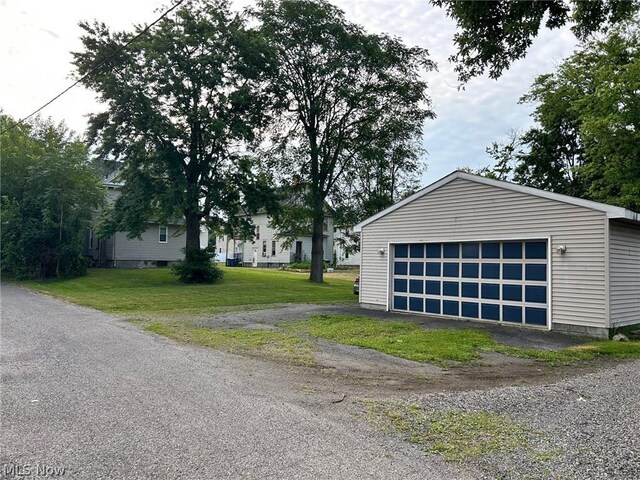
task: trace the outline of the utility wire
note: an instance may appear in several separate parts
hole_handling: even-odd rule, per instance
[[[107,62],[125,49],[140,37],[145,34],[155,25],[185,1],[186,0],[180,0],[167,10],[159,17],[124,44],[113,52],[113,53],[95,65],[86,73],[72,84],[43,105],[28,115],[19,120],[1,132],[0,133],[5,133],[22,124],[27,120],[41,111],[83,81],[85,78],[94,73]]]

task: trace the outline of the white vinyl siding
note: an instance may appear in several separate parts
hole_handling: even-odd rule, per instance
[[[610,225],[610,307],[612,327],[640,323],[640,227],[630,225],[612,221]]]
[[[458,178],[362,227],[361,246],[362,257],[360,287],[360,301],[365,305],[388,306],[388,283],[387,270],[389,242],[417,242],[505,240],[514,240],[534,238],[551,238],[551,322],[592,327],[607,327],[605,268],[605,230],[606,214],[595,210]],[[559,245],[567,245],[567,252],[561,255],[556,250]],[[386,250],[384,255],[379,254],[380,249]]]
[[[303,245],[303,258],[311,260],[311,236],[306,236],[300,237],[294,240],[289,248],[282,248],[282,240],[277,240],[278,232],[270,226],[270,218],[265,214],[257,214],[251,217],[256,228],[256,232],[261,236],[253,241],[249,240],[243,242],[242,249],[243,262],[251,262],[254,248],[258,249],[259,263],[278,263],[287,264],[291,262],[291,257],[295,252],[296,244],[296,240],[302,241]],[[328,216],[326,220],[328,227],[323,243],[324,253],[324,259],[327,261],[332,261],[333,253],[333,220]],[[272,255],[270,250],[263,247],[263,240],[268,242],[277,241],[276,254]]]

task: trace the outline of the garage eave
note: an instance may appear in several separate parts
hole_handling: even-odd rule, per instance
[[[640,224],[640,214],[624,208],[565,195],[504,181],[492,179],[459,171],[455,171],[401,201],[361,222],[354,227],[354,232],[361,232],[362,228],[371,223],[406,205],[455,180],[460,179],[518,192],[578,206],[605,213],[608,218],[615,219],[621,219]]]

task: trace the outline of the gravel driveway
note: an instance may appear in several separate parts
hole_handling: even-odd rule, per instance
[[[2,287],[1,361],[2,371],[1,407],[0,478],[18,478],[17,465],[31,473],[20,478],[36,478],[36,468],[65,468],[65,478],[188,479],[254,478],[306,479],[411,478],[419,479],[472,478],[476,475],[433,458],[429,459],[400,441],[386,437],[348,414],[348,402],[334,404],[325,396],[316,397],[301,392],[297,377],[271,365],[202,348],[186,346],[144,332],[110,315],[60,302],[5,283]]]
[[[555,452],[542,462],[519,454],[496,454],[459,466],[402,441],[398,435],[378,432],[358,415],[363,405],[352,394],[340,403],[340,378],[326,378],[319,388],[306,389],[310,383],[301,370],[177,343],[148,333],[115,317],[92,310],[71,305],[10,285],[2,285],[1,362],[2,381],[1,398],[0,478],[17,478],[13,466],[20,465],[66,468],[65,478],[179,478],[200,479],[219,478],[350,479],[371,478],[462,479],[495,478],[640,479],[640,361],[627,362],[592,373],[558,381],[548,377],[544,385],[487,389],[401,397],[433,410],[489,411],[508,415],[532,428],[534,447]],[[274,310],[217,317],[217,322],[240,325],[269,323]],[[537,341],[537,334],[514,334],[515,342]],[[300,319],[302,307],[291,307],[290,319]],[[550,338],[559,345],[575,341],[561,336]],[[496,329],[494,335],[508,335]]]

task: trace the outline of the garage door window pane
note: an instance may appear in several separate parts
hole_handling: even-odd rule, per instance
[[[397,310],[407,310],[407,297],[401,296],[394,296],[394,309]]]
[[[533,325],[547,325],[546,318],[546,308],[525,307],[525,323]]]
[[[481,318],[485,320],[499,320],[500,316],[499,306],[492,304],[482,304],[481,309]]]
[[[445,300],[443,302],[443,314],[447,315],[451,315],[458,316],[459,314],[459,302],[455,301],[451,301]]]
[[[459,244],[455,243],[452,243],[448,244],[444,244],[443,246],[443,250],[444,258],[459,258]]]
[[[476,303],[466,302],[462,302],[462,315],[463,317],[474,318],[478,318],[479,312],[478,304]]]
[[[495,263],[488,263],[482,265],[482,279],[500,279],[500,265]]]
[[[441,313],[440,306],[440,300],[428,299],[426,299],[425,311],[429,313],[439,314]]]
[[[407,275],[408,268],[407,262],[395,262],[394,265],[394,274],[399,275]]]
[[[503,264],[503,274],[502,278],[508,280],[522,280],[522,264]]]
[[[419,312],[423,312],[423,299],[421,298],[410,297],[409,302],[409,309],[410,311]]]
[[[443,266],[443,276],[446,277],[458,277],[459,275],[459,264],[457,263],[444,263]]]
[[[424,244],[414,244],[410,245],[410,254],[411,258],[424,258]]]
[[[427,244],[426,248],[427,258],[441,258],[441,244],[437,243],[438,244]]]
[[[462,266],[462,277],[467,278],[478,278],[479,274],[479,264],[477,263],[463,263]]]
[[[477,283],[471,283],[463,282],[462,285],[462,296],[468,298],[478,298],[479,292],[479,287]]]
[[[443,295],[448,296],[452,296],[457,297],[459,292],[459,283],[457,282],[445,282],[447,281],[443,282]]]
[[[409,292],[411,293],[415,293],[422,294],[423,292],[423,281],[421,280],[410,280],[409,285]]]
[[[500,243],[482,243],[482,258],[500,258]]]
[[[503,285],[503,290],[502,299],[509,301],[522,301],[522,285]]]
[[[438,281],[426,281],[426,294],[435,295],[440,295],[440,282]]]
[[[426,265],[426,275],[429,276],[435,276],[439,277],[440,276],[441,268],[441,264],[438,262],[427,262]]]
[[[407,258],[408,256],[408,245],[404,244],[400,244],[395,246],[395,257],[398,258]]]
[[[479,258],[479,244],[477,243],[469,243],[467,244],[462,244],[462,257],[465,258]]]
[[[522,308],[520,307],[509,306],[505,305],[503,308],[503,321],[510,322],[518,323],[522,323]]]
[[[405,279],[394,279],[394,291],[397,292],[407,292],[407,280]]]
[[[546,286],[535,286],[525,285],[525,302],[542,303],[546,303]]]
[[[547,259],[547,253],[546,242],[525,242],[525,259]]]
[[[532,281],[546,281],[546,276],[547,264],[526,264],[525,267],[525,280]]]
[[[483,299],[492,299],[499,300],[499,284],[482,284],[481,289],[481,295]]]
[[[503,258],[508,259],[518,259],[522,258],[522,242],[504,242],[503,245]]]
[[[423,275],[424,263],[422,262],[410,262],[410,275],[417,276],[421,276]]]

